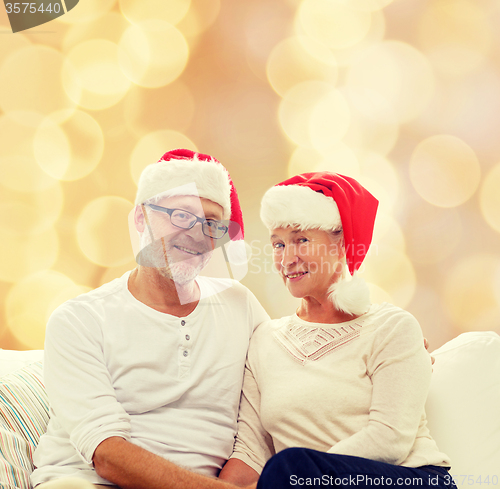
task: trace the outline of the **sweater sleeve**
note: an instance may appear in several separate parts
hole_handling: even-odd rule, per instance
[[[262,426],[260,419],[260,392],[257,383],[247,361],[245,369],[241,400],[240,405],[238,419],[238,432],[235,441],[233,453],[230,458],[236,458],[244,462],[260,474],[267,460],[275,453],[273,443],[271,437]]]
[[[116,398],[110,373],[105,364],[102,343],[102,331],[92,314],[82,305],[66,303],[55,311],[49,320],[47,327],[45,345],[44,380],[52,410],[57,421],[68,434],[71,443],[86,463],[91,464],[94,451],[101,442],[114,435],[130,440],[130,418]]]
[[[328,453],[351,455],[398,465],[406,459],[412,449],[423,413],[432,371],[429,356],[423,345],[423,337],[418,322],[408,313],[401,310],[390,317],[386,323],[381,325],[376,331],[371,354],[367,360],[367,373],[371,379],[373,387],[368,423],[362,430],[339,442],[329,449]]]

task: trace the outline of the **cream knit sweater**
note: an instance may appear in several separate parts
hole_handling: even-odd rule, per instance
[[[424,408],[432,371],[429,356],[425,350],[420,326],[413,316],[400,308],[385,303],[381,305],[372,305],[369,311],[358,319],[338,324],[311,323],[302,320],[296,315],[262,323],[252,337],[246,367],[238,425],[238,433],[232,457],[240,459],[259,472],[270,455],[289,447],[304,447],[331,453],[357,456],[403,466],[415,467],[427,465],[450,466],[450,459],[438,449],[427,428]]]

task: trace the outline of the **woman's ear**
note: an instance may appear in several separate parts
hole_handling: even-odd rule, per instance
[[[142,204],[140,205],[136,205],[135,209],[134,218],[134,222],[136,230],[140,233],[144,232],[145,226],[145,218],[144,214],[145,210],[143,205]]]
[[[335,234],[331,234],[332,244],[334,244],[336,253],[338,254],[339,259],[345,258],[346,254],[345,247],[345,242],[343,233],[342,232],[339,236],[339,233]]]
[[[346,257],[345,244],[344,237],[343,234],[339,244],[339,256],[340,258],[344,258]]]

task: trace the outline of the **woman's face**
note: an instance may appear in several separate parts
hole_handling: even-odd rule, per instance
[[[301,298],[310,296],[318,299],[326,297],[330,286],[339,279],[342,273],[342,264],[340,260],[344,255],[342,244],[342,238],[327,232],[313,229],[302,232],[298,227],[288,227],[271,230],[271,242],[273,249],[274,264],[291,294],[295,297]]]

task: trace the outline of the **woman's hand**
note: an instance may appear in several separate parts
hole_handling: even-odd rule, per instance
[[[427,351],[428,351],[429,347],[429,344],[427,338],[424,337],[424,346]],[[432,355],[430,356],[431,360],[431,365],[434,365],[435,361],[435,359]]]

